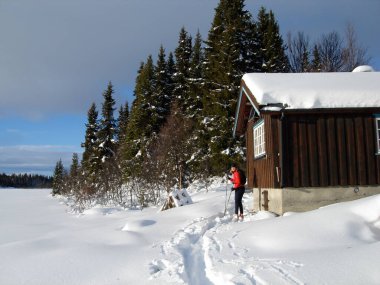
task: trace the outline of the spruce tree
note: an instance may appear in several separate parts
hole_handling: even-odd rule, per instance
[[[102,162],[109,158],[114,156],[116,150],[115,143],[116,125],[116,121],[114,118],[114,109],[115,101],[113,97],[114,89],[113,91],[113,86],[111,82],[108,83],[107,89],[103,92],[103,96],[104,100],[102,106],[102,117],[100,121],[98,134],[98,138],[99,156]]]
[[[117,131],[118,129],[117,135],[117,139],[118,145],[122,145],[126,137],[127,128],[129,116],[129,105],[127,101],[124,106],[120,106],[118,119],[117,122]]]
[[[311,71],[314,72],[321,72],[322,67],[321,62],[320,54],[319,53],[318,47],[319,46],[315,45],[313,51],[313,57],[311,65]]]
[[[261,68],[262,72],[289,72],[289,64],[288,59],[285,53],[285,47],[281,36],[279,30],[279,26],[271,9],[268,13],[264,7],[261,8],[258,14],[257,26],[257,30],[258,34],[259,44],[261,48],[261,56],[262,64]]]
[[[203,99],[204,107],[203,134],[203,152],[201,157],[207,160],[203,164],[210,165],[213,173],[220,174],[225,169],[227,162],[231,159],[235,159],[233,150],[235,145],[232,136],[232,132],[240,83],[243,74],[256,68],[254,65],[254,57],[256,45],[247,46],[247,42],[255,42],[256,39],[252,38],[255,34],[254,26],[251,20],[251,16],[249,12],[244,9],[244,0],[221,0],[215,10],[215,14],[211,28],[206,42],[205,57],[205,86]]]
[[[82,159],[82,163],[83,173],[86,179],[88,186],[92,185],[95,181],[95,179],[100,168],[99,150],[98,146],[99,144],[97,135],[99,130],[98,113],[95,103],[93,103],[88,111],[88,115],[86,127],[85,142],[81,144],[84,149]]]
[[[173,102],[174,98],[174,90],[175,86],[174,81],[174,76],[176,72],[176,68],[175,63],[174,56],[172,52],[170,52],[168,56],[166,67],[167,69],[167,74],[168,80],[167,87],[167,91],[170,97],[170,101]]]
[[[76,192],[80,191],[80,183],[83,181],[80,181],[81,179],[80,171],[79,158],[77,153],[73,153],[72,159],[72,163],[70,167],[69,176],[69,187],[71,192]]]
[[[56,164],[54,171],[53,178],[52,191],[52,195],[63,194],[65,191],[65,172],[63,164],[61,158]]]
[[[70,171],[69,173],[70,177],[72,177],[76,178],[79,174],[80,169],[79,162],[78,154],[77,153],[73,153],[72,159],[72,163],[70,167]]]
[[[166,118],[170,112],[170,107],[172,94],[170,94],[168,69],[166,59],[165,50],[162,45],[160,48],[156,65],[154,68],[154,90],[152,94],[151,103],[155,108],[152,112],[152,118],[153,132],[158,133],[160,129]]]
[[[178,45],[175,51],[176,65],[176,72],[174,75],[174,91],[173,89],[174,100],[179,104],[180,110],[184,111],[187,110],[190,105],[190,90],[189,85],[190,71],[192,48],[192,39],[183,26],[180,32],[179,36]]]
[[[195,38],[192,55],[191,57],[189,77],[189,108],[186,110],[189,117],[195,117],[197,120],[201,114],[202,110],[202,94],[204,82],[204,68],[203,70],[204,52],[202,46],[202,38],[198,30],[198,32]]]
[[[153,129],[151,118],[153,107],[151,104],[151,100],[154,88],[154,69],[152,57],[148,56],[146,63],[141,63],[136,80],[136,83],[134,93],[135,98],[133,102],[128,122],[126,135],[125,146],[123,149],[123,166],[124,178],[127,179],[132,174],[137,175],[139,171],[139,165],[141,165],[142,157],[142,153],[144,153],[148,140],[152,133]]]

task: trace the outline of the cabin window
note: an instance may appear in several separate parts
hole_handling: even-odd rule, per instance
[[[265,150],[265,136],[264,121],[262,120],[256,124],[253,128],[254,146],[254,157],[257,158],[265,155],[266,151]]]
[[[376,128],[377,140],[377,153],[380,154],[380,115],[375,118],[376,127],[375,130]]]

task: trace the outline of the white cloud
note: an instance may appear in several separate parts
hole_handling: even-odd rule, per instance
[[[187,1],[182,0],[172,1],[131,0],[127,1],[117,0],[104,1],[84,0],[35,0],[4,1],[0,10],[0,32],[1,36],[0,69],[0,114],[16,114],[35,119],[50,113],[62,112],[85,113],[93,101],[101,102],[102,93],[110,80],[114,83],[117,97],[124,89],[133,90],[135,79],[140,62],[146,59],[149,54],[157,55],[161,43],[169,50],[174,50],[180,28],[185,25],[188,30],[195,34],[198,28],[206,32],[211,19],[211,15],[217,1],[206,1],[201,0]],[[198,11],[195,18],[191,11]]]
[[[81,151],[78,147],[70,146],[35,145],[20,145],[16,146],[0,146],[0,172],[11,173],[22,173],[26,172],[31,173],[49,174],[51,175],[58,160],[61,159],[65,167],[68,168],[71,163],[73,152],[80,153]]]
[[[124,90],[132,90],[139,65],[150,54],[156,55],[161,44],[169,51],[173,51],[177,44],[179,30],[183,25],[194,36],[198,29],[206,39],[218,0],[111,0],[107,1],[95,0],[23,0],[11,1],[1,1],[0,18],[0,33],[1,37],[0,58],[0,118],[10,114],[37,119],[53,113],[85,113],[93,101],[101,102],[101,95],[110,79],[115,84],[116,96],[121,96]],[[366,0],[307,1],[303,0],[261,0],[257,1],[246,1],[247,7],[255,17],[261,5],[273,10],[284,35],[290,30],[294,32],[301,30],[313,37],[335,30],[342,32],[347,21],[352,21],[363,45],[369,47],[369,52],[375,59],[380,57],[380,40],[376,27],[380,26],[380,18],[377,13],[380,9],[380,1]]]

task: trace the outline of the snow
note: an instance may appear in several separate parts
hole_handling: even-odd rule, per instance
[[[173,197],[173,201],[174,201],[176,207],[184,206],[185,205],[192,204],[193,202],[190,196],[185,189],[180,189],[182,190],[176,189],[171,192],[169,196]]]
[[[257,101],[259,105],[277,104],[281,104],[285,105],[287,109],[304,109],[327,108],[349,108],[372,107],[380,107],[380,72],[341,72],[337,73],[252,73],[243,75],[243,80]]]
[[[317,210],[303,213],[291,213],[278,217],[268,212],[248,213],[253,201],[251,193],[246,193],[243,201],[246,212],[245,222],[232,222],[233,196],[230,203],[228,214],[223,216],[225,199],[231,185],[226,185],[220,180],[214,180],[207,192],[202,184],[192,185],[189,190],[193,204],[160,212],[154,207],[141,210],[128,210],[117,208],[97,206],[78,215],[71,214],[64,198],[53,198],[47,190],[0,189],[0,284],[95,284],[289,284],[379,284],[380,274],[378,267],[380,263],[380,194],[359,200],[331,205]]]
[[[373,72],[375,71],[373,67],[368,65],[361,65],[363,66],[359,66],[355,68],[352,72]]]

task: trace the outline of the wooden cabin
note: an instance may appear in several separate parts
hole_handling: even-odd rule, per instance
[[[354,72],[350,73],[295,73],[279,74],[254,73],[243,75],[234,128],[234,136],[246,136],[247,162],[246,169],[248,187],[254,190],[254,210],[266,210],[281,214],[292,211],[304,211],[318,208],[331,203],[351,200],[380,193],[380,72]]]

